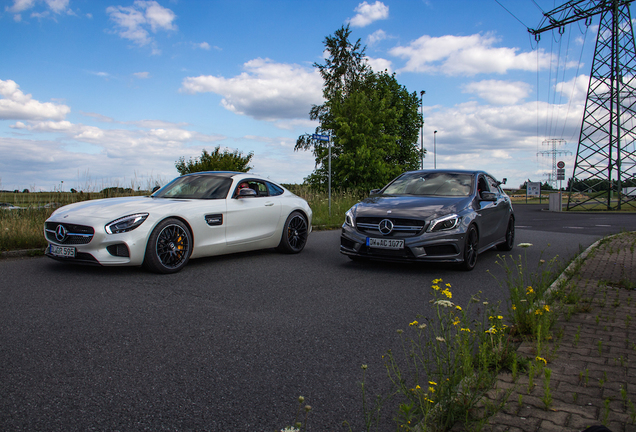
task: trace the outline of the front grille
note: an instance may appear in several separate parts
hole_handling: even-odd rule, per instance
[[[425,247],[425,251],[427,256],[439,256],[456,255],[460,252],[455,245],[450,244],[446,245],[429,246]]]
[[[389,219],[393,224],[393,231],[389,235],[393,237],[410,237],[418,235],[426,226],[426,222],[418,219],[409,219],[385,217],[360,217],[356,219],[356,227],[359,232],[375,235],[383,235],[379,229],[379,225],[382,220]]]
[[[126,245],[122,243],[123,244],[117,244],[111,245],[107,247],[107,250],[111,255],[119,257],[128,257],[130,256],[129,251]]]
[[[94,233],[93,227],[80,225],[54,222],[46,222],[45,227],[46,239],[57,244],[74,245],[87,244],[92,240]],[[62,241],[58,240],[56,233],[60,225],[62,226],[67,233]]]
[[[373,248],[363,245],[358,252],[361,254],[370,257],[380,257],[408,259],[414,259],[415,257],[409,248],[402,249],[400,250],[380,249]]]

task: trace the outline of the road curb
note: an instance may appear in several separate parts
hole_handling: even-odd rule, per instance
[[[3,259],[7,258],[26,257],[42,256],[44,254],[45,248],[36,248],[32,249],[26,249],[18,250],[4,251],[0,252],[0,258]]]

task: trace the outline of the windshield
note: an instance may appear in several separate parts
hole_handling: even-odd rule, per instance
[[[155,198],[169,198],[192,199],[224,199],[226,198],[232,182],[231,178],[209,175],[191,175],[179,177],[168,184],[151,196]]]
[[[472,183],[473,175],[464,173],[428,172],[418,172],[404,175],[398,178],[382,190],[382,194],[401,195],[430,196],[469,196],[472,189]]]

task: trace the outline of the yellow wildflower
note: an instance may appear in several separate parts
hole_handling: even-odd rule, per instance
[[[434,393],[435,392],[435,388],[433,387],[429,387],[428,391],[431,393]]]
[[[530,286],[528,286],[526,290],[526,295],[529,294],[535,293],[534,292],[534,291],[532,287]]]
[[[458,311],[462,311],[462,308],[460,306],[456,306],[456,308]]]
[[[550,311],[549,305],[545,305],[544,308],[545,311],[548,312]]]
[[[442,279],[436,279],[431,282],[434,284],[438,284],[442,282]]]
[[[454,324],[455,326],[459,324],[462,321],[457,317],[456,316],[453,322],[453,326]]]
[[[547,364],[547,360],[544,358],[538,356],[534,359],[536,359],[536,361],[541,361],[545,363],[543,364]]]
[[[452,293],[447,289],[446,289],[441,293],[444,295],[448,298],[452,298]]]
[[[408,325],[410,326],[414,326],[418,325],[418,321],[416,320],[414,321],[413,322]]]
[[[436,385],[438,384],[432,381],[427,382],[429,383],[429,385],[437,386]]]

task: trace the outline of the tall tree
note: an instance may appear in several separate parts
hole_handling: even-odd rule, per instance
[[[324,80],[323,94],[325,101],[324,105],[313,106],[310,112],[310,118],[321,122],[315,133],[332,135],[332,185],[339,188],[354,188],[369,189],[381,186],[403,171],[417,168],[420,154],[416,147],[419,130],[422,120],[418,113],[419,101],[416,93],[410,93],[396,81],[395,74],[371,72],[359,40],[354,45],[348,40],[351,33],[347,25],[325,39],[326,50],[329,54],[325,65],[315,64]],[[328,174],[328,142],[316,142],[305,134],[297,139],[295,150],[313,150],[316,162],[316,170],[305,180],[311,185],[325,187]]]
[[[197,172],[206,171],[225,171],[248,172],[253,168],[249,164],[253,156],[252,152],[245,155],[238,151],[230,152],[228,150],[220,151],[220,146],[218,146],[210,153],[203,149],[202,154],[199,158],[191,158],[186,161],[184,157],[180,157],[175,166],[178,171],[181,175]]]

